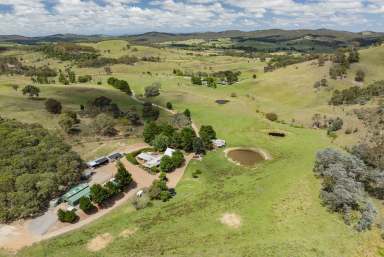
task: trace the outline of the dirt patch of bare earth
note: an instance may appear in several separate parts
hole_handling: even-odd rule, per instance
[[[228,226],[229,227],[237,229],[241,227],[242,221],[240,216],[234,213],[224,213],[222,217],[220,218],[220,222],[223,224]]]
[[[112,242],[113,238],[109,233],[105,233],[100,235],[99,235],[91,240],[87,245],[87,249],[92,252],[96,252],[101,250],[108,246],[108,244]]]
[[[126,238],[131,236],[136,233],[136,231],[139,229],[135,228],[131,228],[123,230],[120,234],[120,236],[125,237],[126,237]]]

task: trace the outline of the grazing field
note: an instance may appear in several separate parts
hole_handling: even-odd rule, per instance
[[[154,82],[161,82],[161,94],[151,100],[161,105],[171,102],[175,110],[182,111],[187,108],[191,111],[193,121],[198,125],[208,124],[214,127],[219,138],[225,139],[229,147],[242,147],[261,148],[272,155],[272,160],[263,161],[254,168],[247,168],[236,165],[226,159],[222,149],[208,153],[201,161],[193,160],[176,189],[177,194],[171,201],[164,203],[156,202],[153,206],[137,211],[130,204],[126,204],[105,217],[77,231],[27,247],[15,255],[22,257],[48,256],[52,257],[125,256],[322,256],[379,256],[383,254],[384,244],[380,237],[379,229],[375,227],[371,231],[358,233],[351,227],[345,225],[339,215],[328,212],[319,199],[320,181],[314,177],[312,170],[316,152],[326,147],[337,147],[323,130],[316,130],[308,128],[314,113],[346,117],[346,123],[356,121],[339,107],[329,107],[328,102],[332,92],[324,89],[318,92],[312,87],[315,82],[328,76],[330,62],[321,67],[309,62],[293,65],[268,73],[262,72],[266,63],[255,59],[226,56],[211,56],[204,52],[193,52],[192,56],[187,50],[161,49],[139,46],[123,50],[127,43],[123,41],[106,41],[87,45],[95,47],[106,57],[118,57],[128,54],[161,56],[162,62],[139,62],[131,66],[119,64],[111,66],[112,75],[107,75],[102,68],[74,68],[77,75],[93,75],[93,82],[85,85],[41,85],[41,97],[53,97],[61,101],[65,109],[77,110],[80,104],[99,95],[108,96],[124,110],[133,106],[141,108],[133,99],[107,85],[106,80],[111,76],[127,80],[136,94],[142,94],[145,87]],[[38,122],[53,130],[59,130],[56,118],[46,112],[41,101],[28,99],[9,85],[14,83],[23,85],[29,82],[27,78],[19,76],[8,77],[0,76],[0,115],[28,122]],[[367,68],[367,82],[382,78],[380,71],[384,66],[382,55],[384,47],[361,50],[361,63],[353,65],[346,79],[336,81],[328,79],[332,89],[350,87],[358,65]],[[231,85],[212,88],[192,85],[189,77],[175,76],[172,69],[187,71],[217,71],[230,70],[241,71],[240,82]],[[73,141],[74,148],[86,159],[108,151],[122,143],[127,144],[141,140],[131,137],[127,139],[92,141],[77,144]],[[263,115],[267,112],[275,112],[283,123],[268,121]],[[282,131],[287,135],[281,138],[268,136],[268,131]],[[358,135],[347,136],[339,135],[347,144],[358,139]],[[108,238],[102,247],[93,247],[99,238]],[[220,105],[216,103],[216,99],[228,99],[228,103]],[[58,67],[65,64],[50,60],[44,60]],[[191,175],[197,170],[202,172],[197,179]],[[31,61],[35,56],[31,54],[24,61]],[[162,112],[161,119],[166,119],[167,115]],[[95,81],[101,81],[103,85],[96,85]],[[307,128],[297,128],[302,125]]]

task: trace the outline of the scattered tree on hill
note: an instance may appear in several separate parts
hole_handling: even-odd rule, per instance
[[[155,106],[151,103],[149,102],[145,102],[143,105],[143,114],[142,116],[144,120],[149,121],[153,121],[157,120],[160,114],[160,112],[159,108]]]
[[[349,63],[355,63],[359,62],[360,58],[358,50],[355,48],[349,49],[349,53],[348,60]]]
[[[86,83],[92,80],[92,76],[90,75],[85,75],[83,76],[79,76],[78,78],[78,82],[81,83]]]
[[[123,80],[120,80],[116,78],[112,77],[110,77],[107,82],[107,83],[115,88],[120,90],[120,91],[124,92],[129,95],[132,95],[132,92],[129,85],[127,81]]]
[[[355,81],[359,82],[363,82],[365,78],[365,72],[363,70],[359,69],[356,73],[355,77]]]
[[[154,97],[160,95],[160,91],[161,85],[159,82],[156,82],[152,83],[152,85],[145,87],[145,94],[144,92],[145,97]]]
[[[189,109],[185,109],[183,113],[188,119],[191,119],[191,113]]]
[[[37,87],[32,85],[29,85],[25,86],[22,90],[23,95],[27,95],[31,98],[36,97],[38,97],[40,93],[40,89]]]
[[[74,132],[74,125],[81,123],[79,122],[81,121],[77,118],[77,114],[74,112],[68,111],[60,115],[59,120],[59,122],[58,122],[60,126],[65,132],[71,134],[69,133]]]
[[[166,104],[166,108],[169,110],[172,110],[173,108],[173,106],[171,102],[167,102]]]
[[[278,117],[276,113],[266,113],[265,116],[268,120],[273,121],[277,121],[278,119]]]
[[[45,101],[45,107],[48,112],[55,114],[60,114],[62,109],[62,106],[60,102],[54,99],[53,99],[50,98]]]
[[[115,122],[113,118],[106,114],[102,113],[98,115],[97,115],[90,125],[95,134],[103,136],[114,136],[117,134],[117,130],[114,128]]]

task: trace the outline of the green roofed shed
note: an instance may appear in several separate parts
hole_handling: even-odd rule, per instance
[[[72,188],[66,193],[62,197],[64,201],[65,201],[72,206],[74,206],[78,204],[81,197],[89,197],[90,193],[90,188],[88,184],[81,184],[77,186]]]

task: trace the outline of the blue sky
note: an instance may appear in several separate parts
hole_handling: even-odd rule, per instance
[[[216,31],[238,29],[247,31],[274,28],[290,29],[307,28],[325,28],[354,31],[363,31],[367,30],[384,31],[384,0],[0,0],[0,34],[18,34],[32,36],[62,33],[93,34],[108,34],[112,35],[141,33],[151,31],[176,32],[189,32]]]

